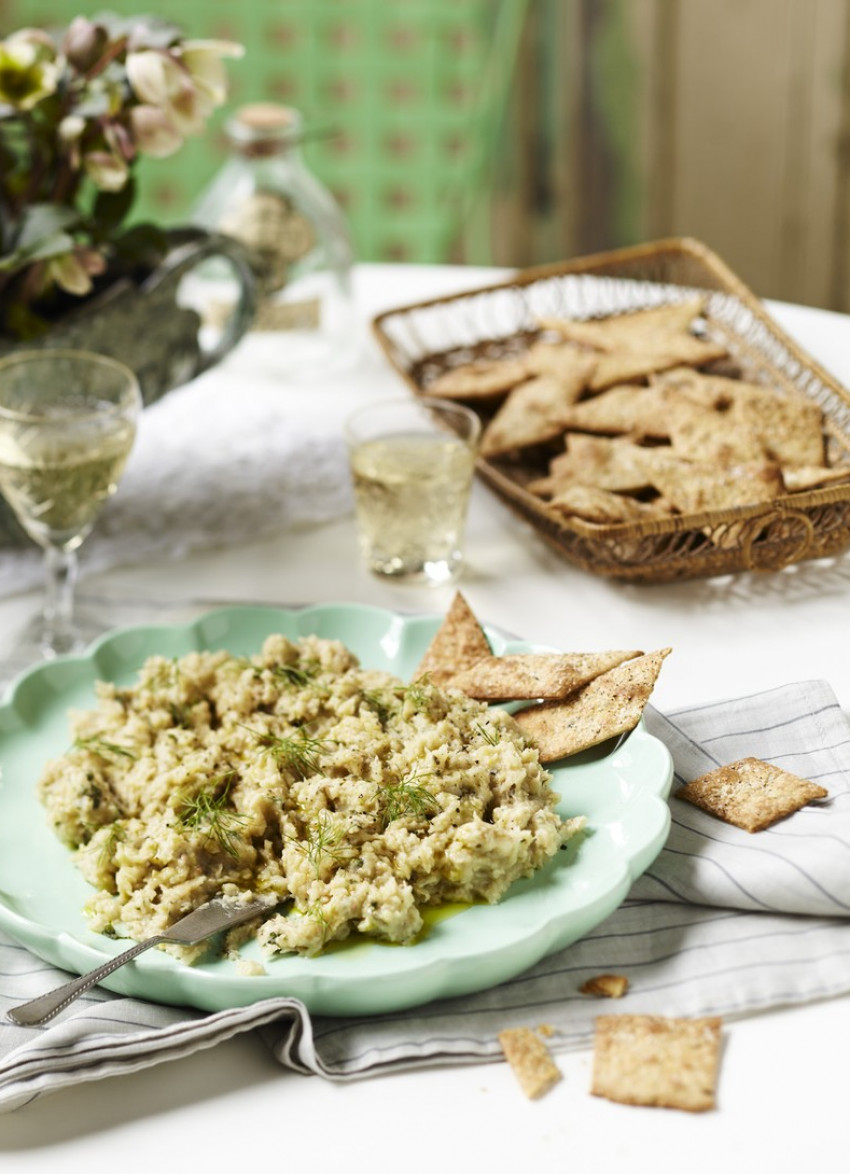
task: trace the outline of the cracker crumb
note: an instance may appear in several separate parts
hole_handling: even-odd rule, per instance
[[[241,976],[252,977],[265,975],[267,971],[260,961],[244,958],[239,958],[236,964],[237,973]]]
[[[553,1087],[561,1078],[562,1074],[554,1062],[545,1043],[535,1031],[529,1028],[504,1029],[498,1036],[499,1043],[525,1095],[530,1099],[538,1099]]]
[[[587,995],[599,997],[616,998],[623,997],[629,988],[629,980],[625,975],[605,973],[588,978],[579,988],[580,992]]]

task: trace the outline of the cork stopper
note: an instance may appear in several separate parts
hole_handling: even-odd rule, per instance
[[[234,116],[226,125],[226,132],[233,146],[242,153],[255,156],[275,153],[298,142],[301,134],[302,120],[299,111],[291,107],[267,102],[260,102],[239,106]]]

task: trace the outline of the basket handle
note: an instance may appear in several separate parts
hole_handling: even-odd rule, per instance
[[[815,526],[808,515],[798,510],[776,508],[747,521],[739,538],[745,570],[765,572],[777,571],[806,558],[815,538]],[[769,544],[760,548],[755,541],[773,527],[779,527],[784,533],[776,536],[789,540],[795,530],[799,533],[796,541],[778,551],[771,551]]]

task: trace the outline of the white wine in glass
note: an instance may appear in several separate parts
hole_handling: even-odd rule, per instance
[[[49,349],[18,352],[0,361],[0,490],[26,533],[45,551],[46,595],[40,644],[42,653],[49,656],[76,650],[81,643],[74,620],[74,590],[77,568],[77,550],[88,535],[105,500],[115,492],[134,441],[142,400],[136,376],[128,367],[108,357],[83,351]]]

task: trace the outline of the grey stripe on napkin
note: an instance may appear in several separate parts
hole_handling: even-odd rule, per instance
[[[496,1034],[505,1026],[548,1024],[553,1050],[585,1046],[591,1041],[594,1016],[602,1011],[739,1015],[762,1009],[820,999],[850,990],[850,727],[827,684],[815,681],[783,686],[757,695],[688,709],[666,716],[649,710],[646,724],[670,746],[679,782],[741,756],[757,755],[824,785],[831,797],[754,836],[722,823],[672,797],[673,825],[667,845],[646,875],[635,884],[626,903],[584,939],[496,989],[383,1016],[358,1019],[311,1018],[296,999],[270,998],[247,1008],[211,1014],[147,1003],[96,990],[55,1022],[35,1031],[0,1022],[0,1109],[13,1109],[44,1093],[83,1079],[92,1080],[135,1070],[211,1046],[238,1033],[254,1028],[285,1067],[341,1081],[417,1066],[480,1061],[501,1056]],[[65,976],[0,936],[0,1011],[41,992]],[[631,983],[626,999],[613,1003],[581,995],[583,980],[604,971],[626,973]]]

